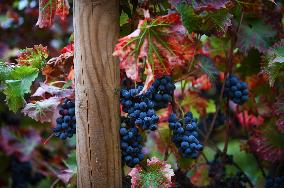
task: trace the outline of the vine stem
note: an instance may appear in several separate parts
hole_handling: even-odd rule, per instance
[[[60,180],[58,177],[51,185],[50,188],[54,188],[56,185]]]
[[[237,40],[237,35],[240,29],[241,24],[243,20],[244,14],[244,12],[242,11],[240,20],[238,24],[236,32],[233,39],[232,38],[231,46],[229,50],[228,57],[227,72],[226,77],[227,77],[231,74],[232,74],[233,65],[232,61],[233,57],[233,51],[235,47]],[[228,145],[230,136],[230,125],[231,127],[230,112],[229,99],[227,99],[226,106],[227,107],[226,112],[228,119],[226,129],[226,135],[224,144],[223,153],[226,154],[228,149]],[[225,84],[225,81],[224,82]]]
[[[49,140],[54,136],[54,133],[52,133],[52,134],[48,136],[48,137],[43,143],[44,145],[48,144]]]

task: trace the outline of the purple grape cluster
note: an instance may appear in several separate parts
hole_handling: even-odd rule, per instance
[[[157,129],[157,125],[159,118],[156,114],[153,103],[145,94],[140,94],[141,90],[142,92],[143,86],[138,86],[137,88],[129,89],[122,89],[121,92],[121,98],[122,110],[127,113],[128,113],[128,117],[130,118],[130,123],[134,125],[136,125],[140,127],[144,130],[149,130],[154,131]]]
[[[60,117],[56,119],[56,125],[53,129],[54,134],[55,136],[61,138],[59,139],[65,140],[67,137],[70,138],[74,135],[72,134],[76,134],[76,127],[75,108],[75,104],[73,100],[66,98],[63,104],[59,106],[59,114],[61,115]]]
[[[22,162],[17,159],[17,157],[13,156],[11,158],[11,164],[12,182],[12,188],[26,188],[31,187],[28,185],[37,185],[41,180],[45,178],[45,176],[39,172],[32,172],[32,163],[29,161]]]
[[[164,77],[157,78],[153,83],[149,89],[147,90],[146,95],[150,96],[150,97],[154,104],[154,108],[157,110],[164,108],[166,108],[171,101],[172,103],[174,91],[175,90],[175,86],[170,76],[162,76]]]
[[[227,79],[225,83],[225,88],[224,92],[227,97],[235,103],[240,105],[245,103],[248,99],[249,98],[248,94],[249,94],[248,88],[246,83],[239,80],[236,76],[232,75],[230,75]]]
[[[169,128],[173,131],[172,140],[173,142],[176,146],[181,154],[182,154],[184,158],[193,158],[193,159],[197,158],[199,151],[203,150],[203,145],[199,142],[198,138],[197,127],[197,119],[193,118],[193,116],[191,112],[189,112],[184,115],[184,119],[180,120],[177,118],[176,114],[172,113],[169,118]]]
[[[143,146],[142,145],[143,138],[142,137],[139,133],[138,128],[134,126],[129,123],[129,120],[125,119],[123,119],[120,128],[120,134],[121,142],[120,144],[122,152],[122,161],[128,166],[132,168],[136,165],[140,163],[144,158],[142,151]]]
[[[268,176],[267,178],[266,176],[265,188],[284,188],[284,176],[280,176],[274,177]]]

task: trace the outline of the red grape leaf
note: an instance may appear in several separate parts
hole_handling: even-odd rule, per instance
[[[164,16],[160,16],[153,19],[149,18],[140,21],[137,29],[129,35],[120,39],[118,44],[116,46],[113,55],[118,57],[120,61],[120,69],[126,72],[127,77],[128,77],[135,81],[141,81],[141,74],[144,70],[147,62],[151,65],[151,69],[153,73],[153,78],[171,74],[172,70],[177,67],[184,66],[191,61],[194,55],[195,47],[194,35],[189,35],[182,24],[178,14],[169,14]],[[148,79],[147,83],[150,83],[151,79]]]
[[[251,150],[257,154],[260,159],[271,162],[281,161],[283,159],[284,155],[284,145],[283,134],[280,133],[274,130],[273,133],[268,133],[270,134],[266,135],[267,133],[266,132],[260,133],[256,133],[252,136],[250,138],[248,141],[248,144]]]
[[[73,48],[73,43],[72,45],[68,45],[68,46],[62,49],[62,53],[63,52],[60,56],[52,58],[47,62],[45,67],[44,67],[42,72],[46,77],[46,82],[54,81],[59,79],[60,80],[69,80],[69,78],[68,76],[73,69],[74,62],[73,61],[73,55],[74,57]]]
[[[40,143],[41,139],[40,135],[33,129],[29,129],[25,128],[26,129],[21,129],[17,128],[17,130],[13,130],[12,128],[6,127],[2,127],[0,131],[0,145],[1,149],[5,152],[5,154],[9,156],[13,155],[17,155],[20,161],[26,161],[30,160],[33,151],[36,146]],[[20,133],[20,136],[17,136],[17,133]]]
[[[34,45],[34,47],[32,48],[27,48],[23,50],[21,50],[21,52],[17,59],[16,59],[19,64],[22,65],[26,65],[34,67],[39,69],[42,68],[45,63],[45,61],[48,56],[48,54],[47,47],[43,47],[42,45]]]
[[[56,12],[55,14],[59,16],[60,16],[61,20],[65,20],[65,19],[69,13],[70,6],[68,0],[57,0]]]
[[[37,121],[40,121],[41,123],[46,122],[51,122],[53,119],[53,115],[54,117],[57,108],[60,103],[60,98],[54,97],[50,97],[49,99],[41,100],[42,101],[37,101],[34,103],[30,103],[26,104],[22,112],[26,115]]]
[[[277,118],[276,125],[279,131],[284,134],[284,97],[282,96],[283,97],[279,97],[274,105],[274,113]]]
[[[53,23],[56,10],[57,6],[57,0],[39,0],[39,13],[38,20],[36,24],[38,26],[41,28],[46,28],[51,27]]]

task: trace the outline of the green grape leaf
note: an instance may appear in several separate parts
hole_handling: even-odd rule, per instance
[[[32,67],[26,66],[15,67],[11,72],[11,78],[14,80],[20,80],[21,82],[21,90],[23,94],[31,92],[30,91],[30,86],[31,86],[33,81],[38,77],[38,69]]]
[[[240,27],[240,31],[238,33],[238,39],[236,45],[239,49],[239,50],[245,54],[247,54],[248,53],[250,49],[254,48],[263,53],[269,48],[269,43],[270,39],[276,35],[276,31],[268,24],[259,19],[253,19],[251,20],[247,20],[243,22]]]
[[[280,42],[276,43],[273,47],[269,48],[269,49],[265,55],[266,63],[264,67],[263,68],[263,72],[268,75],[270,85],[273,86],[276,79],[281,77],[283,76],[284,62],[284,41],[283,38]]]
[[[9,107],[9,109],[15,112],[23,106],[25,102],[21,89],[21,81],[19,80],[6,80],[6,85],[4,91],[5,96],[6,94],[6,101]]]
[[[212,83],[216,81],[217,77],[219,76],[219,72],[215,66],[213,60],[210,58],[204,55],[199,54],[195,56],[195,60],[201,63],[198,65],[200,66],[200,70],[206,74],[207,74],[208,77]]]
[[[183,24],[190,33],[193,32],[198,31],[200,27],[200,24],[202,20],[199,16],[195,14],[194,9],[192,7],[182,3],[177,6],[177,11],[180,13]]]
[[[197,0],[199,1],[193,0],[185,0],[187,1],[181,0],[169,0],[170,3],[174,6],[176,6],[182,2],[186,3],[191,6],[192,6],[195,11],[214,11],[218,10],[222,8],[227,8],[230,3],[231,3],[230,0]]]
[[[184,3],[180,3],[176,8],[177,8],[177,10],[180,14],[182,19],[183,25],[187,28],[188,32],[194,32],[202,34],[207,34],[209,35],[213,33],[217,35],[217,36],[221,36],[225,34],[227,32],[228,28],[228,27],[232,25],[231,20],[233,16],[229,13],[227,9],[221,9],[217,11],[213,12],[204,12],[200,14],[195,13],[193,7],[189,5]]]
[[[4,81],[8,79],[9,79],[9,78],[12,68],[6,64],[2,62],[0,62],[0,82]]]
[[[120,26],[121,26],[128,23],[129,18],[127,14],[123,11],[122,12],[120,16]]]
[[[11,71],[10,76],[10,80],[6,80],[5,83],[4,93],[6,96],[6,101],[10,109],[15,112],[22,107],[25,103],[24,94],[29,93],[32,83],[38,76],[38,69],[26,66],[19,66],[21,67],[16,67]]]

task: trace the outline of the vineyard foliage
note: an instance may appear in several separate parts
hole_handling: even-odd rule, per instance
[[[284,1],[252,0],[247,1],[229,0],[162,0],[158,1],[140,0],[120,0],[120,35],[112,55],[117,58],[120,69],[120,92],[121,124],[119,129],[123,176],[123,187],[141,188],[146,187],[213,187],[235,188],[258,187],[282,188],[284,184],[284,30]],[[73,2],[66,0],[18,0],[14,1],[2,0],[0,6],[0,81],[1,85],[0,126],[0,157],[3,164],[0,168],[0,187],[68,187],[76,187],[77,168],[75,151],[76,121],[75,113],[74,44],[72,22],[72,10]]]

